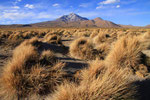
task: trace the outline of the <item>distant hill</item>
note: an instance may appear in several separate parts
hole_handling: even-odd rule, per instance
[[[104,20],[102,18],[98,17],[94,19],[93,18],[94,24],[98,27],[121,27],[121,26],[110,21]]]
[[[150,25],[146,25],[148,26],[145,26],[145,28],[150,28]]]
[[[113,27],[118,28],[121,26],[119,25],[118,25],[112,22],[105,20],[104,20],[100,18],[99,17],[92,20],[90,20],[84,17],[82,17],[76,14],[72,13],[68,15],[65,15],[53,21],[42,22],[38,23],[32,24],[32,26],[39,27],[104,27],[102,28],[106,27],[105,28],[109,27]]]
[[[73,27],[77,28],[84,27],[91,27],[106,28],[138,28],[140,27],[129,25],[123,25],[117,24],[113,22],[105,20],[101,19],[103,18],[98,17],[94,19],[90,20],[88,18],[82,17],[74,13],[72,13],[68,15],[64,15],[59,18],[55,19],[57,20],[49,21],[41,22],[32,24],[28,24],[22,25],[22,24],[6,25],[0,25],[0,28],[6,27],[7,28],[12,28],[16,27],[14,28],[21,27]],[[150,28],[150,25],[149,25],[144,28]]]
[[[139,26],[128,25],[124,25],[118,24],[123,28],[143,28]]]

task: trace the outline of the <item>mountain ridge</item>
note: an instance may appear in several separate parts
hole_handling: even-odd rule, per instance
[[[55,19],[57,20],[51,21],[43,22],[32,24],[33,26],[44,27],[100,27],[105,28],[109,27],[109,28],[113,27],[118,28],[121,26],[119,25],[118,25],[110,21],[104,20],[102,18],[98,17],[94,19],[89,20],[88,18],[82,17],[74,13],[70,13],[72,14],[61,16],[62,17]]]
[[[83,27],[87,28],[85,27],[90,27],[105,28],[150,28],[150,25],[148,25],[144,27],[140,27],[129,25],[125,25],[117,24],[113,22],[106,20],[103,19],[99,17],[97,17],[93,19],[89,20],[88,18],[79,16],[80,15],[73,13],[68,14],[70,15],[64,15],[54,20],[50,21],[41,22],[30,24],[21,24],[5,25],[0,25],[0,28],[7,27],[5,28],[9,27],[7,28],[11,27],[9,28],[18,27],[59,27],[61,28],[66,27],[70,28],[68,27],[73,27],[78,28]]]
[[[150,25],[147,25],[144,27],[149,28],[150,28]]]

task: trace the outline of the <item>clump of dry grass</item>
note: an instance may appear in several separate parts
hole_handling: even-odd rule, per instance
[[[72,35],[79,37],[84,37],[82,36],[89,37],[91,33],[90,31],[80,31],[82,32],[77,31]]]
[[[140,64],[138,67],[138,68],[135,74],[138,75],[138,76],[143,78],[147,76],[149,71],[148,70],[147,66],[143,65],[145,64]]]
[[[16,95],[23,95],[18,93],[22,90],[19,90],[19,87],[20,89],[22,85],[26,83],[24,74],[23,74],[25,70],[22,70],[26,68],[25,66],[31,64],[36,54],[36,51],[35,51],[33,46],[29,45],[31,46],[26,46],[19,49],[17,48],[14,53],[12,60],[8,62],[8,63],[4,68],[1,78],[0,83],[1,86],[0,91],[0,95],[5,97],[2,98],[5,100],[9,99],[8,100],[14,99],[18,96]],[[28,66],[28,68],[27,69],[31,67],[32,66]]]
[[[90,38],[93,38],[99,34],[98,30],[94,30],[90,35]],[[100,31],[100,33],[101,33],[101,32]]]
[[[8,38],[12,33],[13,32],[9,32],[1,31],[0,36],[1,40],[3,38]]]
[[[144,32],[143,39],[150,39],[150,31],[149,31],[145,33]]]
[[[91,81],[91,78],[93,81],[94,77],[96,79],[98,77],[102,76],[105,72],[107,69],[106,65],[105,67],[105,62],[101,60],[97,60],[99,59],[92,61],[89,62],[88,68],[84,69],[77,73],[77,76],[75,73],[75,77],[77,81],[78,83],[78,81],[84,83],[84,81]]]
[[[45,42],[53,44],[62,44],[60,36],[59,36],[55,34],[51,35],[52,34],[48,35],[45,35],[44,39],[44,43]]]
[[[22,35],[19,31],[16,31],[14,32],[8,36],[7,40],[4,40],[8,42],[6,43],[10,45],[10,46],[14,47],[22,42],[24,39]]]
[[[55,64],[57,61],[57,60],[53,52],[49,50],[45,50],[47,51],[43,51],[40,58],[39,57],[40,61],[39,60],[40,64],[51,65]]]
[[[41,43],[40,42],[38,37],[34,37],[30,39],[28,39],[26,40],[21,43],[20,46],[28,45],[32,45],[36,47],[39,47],[37,46]]]
[[[64,63],[58,63],[52,66],[48,66],[46,67],[39,65],[35,66],[34,68],[33,66],[30,72],[29,79],[28,79],[30,83],[31,86],[29,86],[31,90],[28,91],[31,92],[33,94],[34,93],[40,95],[46,95],[53,92],[56,88],[56,86],[62,82],[63,80],[63,75],[65,74],[62,70],[63,66],[64,68]],[[32,92],[33,90],[33,93]]]
[[[86,37],[81,37],[81,38],[75,40],[70,44],[70,48],[69,52],[70,50],[70,55],[75,58],[80,59],[94,59],[95,57],[96,56],[92,54],[94,54],[94,51],[93,46],[89,39],[85,38]]]
[[[107,61],[108,66],[113,66],[125,68],[126,67],[130,68],[134,73],[138,68],[138,66],[141,62],[142,64],[141,59],[142,55],[141,51],[145,48],[140,41],[138,37],[134,36],[135,37],[123,37],[117,41],[116,42],[113,47],[112,49],[106,58],[106,63]]]
[[[42,96],[42,95],[46,95],[49,93],[53,92],[57,85],[60,84],[63,78],[64,73],[65,74],[62,70],[63,66],[64,68],[64,63],[56,63],[56,58],[52,52],[50,51],[44,51],[40,54],[37,50],[38,49],[27,42],[25,43],[23,43],[14,50],[12,59],[10,60],[6,66],[4,66],[3,72],[0,79],[0,98],[2,98],[4,100],[13,100],[27,98],[32,95],[34,94]],[[33,43],[33,41],[29,42],[32,43]]]
[[[117,39],[119,39],[127,34],[123,34],[125,33],[121,30],[117,32]]]
[[[15,32],[9,36],[8,39],[14,41],[21,39],[24,39],[21,33],[19,32]]]
[[[101,33],[99,34],[93,38],[93,43],[95,44],[99,44],[105,42],[109,36],[109,35],[105,33]]]
[[[105,59],[105,58],[108,54],[110,50],[111,44],[107,43],[103,43],[98,45],[97,44],[96,49],[99,53],[99,58],[101,59]]]
[[[26,39],[28,39],[32,37],[34,35],[28,31],[26,32],[25,32],[21,35]]]
[[[130,74],[124,68],[124,70],[112,68],[111,68],[107,70],[101,78],[101,76],[96,78],[90,79],[92,81],[85,81],[82,83],[78,85],[71,83],[66,83],[58,88],[58,89],[54,95],[51,96],[53,97],[48,97],[46,100],[82,100],[122,100],[133,99],[133,95],[136,93],[134,84],[132,84],[132,80],[129,80]]]
[[[7,68],[7,71],[5,70],[2,75],[0,81],[0,87],[1,85],[0,92],[0,97],[4,99],[2,100],[11,100],[19,98],[21,99],[25,98],[29,98],[27,97],[30,96],[34,94],[39,95],[46,95],[49,93],[53,92],[58,84],[60,84],[63,78],[64,77],[62,77],[64,73],[61,70],[64,65],[65,64],[59,63],[54,66],[48,67],[47,65],[47,67],[40,65],[36,65],[31,67],[31,69],[27,68],[26,69],[24,65],[20,70],[16,65],[16,68],[15,68],[15,65],[14,65],[10,67],[14,67],[14,68]]]
[[[31,58],[30,55],[34,55],[35,56],[34,59],[38,56],[38,53],[36,47],[32,46],[31,44],[29,45],[22,45],[21,43],[21,45],[15,48],[13,52],[13,58],[16,58],[16,60],[19,56],[19,58],[23,58],[24,60],[27,59]]]

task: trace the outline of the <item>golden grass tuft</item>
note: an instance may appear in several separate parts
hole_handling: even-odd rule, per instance
[[[135,95],[136,91],[133,90],[135,90],[135,86],[132,84],[132,80],[129,80],[130,74],[124,69],[119,69],[111,68],[107,70],[102,77],[97,77],[97,79],[93,78],[93,80],[91,77],[91,81],[85,81],[82,83],[78,85],[71,83],[64,83],[64,85],[59,86],[54,95],[51,96],[53,97],[47,97],[47,99],[45,100],[124,100],[133,99],[133,95]]]
[[[137,72],[136,70],[135,74],[142,78],[146,77],[147,76],[149,71],[148,72],[148,67],[143,64],[140,64],[138,67]]]
[[[49,93],[53,92],[57,85],[60,84],[63,78],[64,73],[61,70],[64,65],[63,63],[57,63],[56,65],[49,67],[51,66],[44,67],[46,66],[38,65],[40,64],[31,67],[31,69],[28,68],[28,69],[23,66],[23,68],[18,69],[20,68],[13,66],[13,61],[11,64],[12,66],[9,66],[12,68],[7,68],[3,73],[0,80],[0,97],[4,100],[16,100],[17,98],[24,99],[22,98],[27,98],[32,95],[34,94],[44,96],[42,95],[46,95]]]
[[[150,39],[150,31],[147,32],[143,34],[143,39]]]
[[[58,84],[59,85],[63,80],[63,75],[65,74],[62,70],[63,66],[64,68],[64,63],[58,63],[52,66],[49,66],[45,67],[45,66],[38,65],[34,67],[32,67],[29,77],[29,79],[28,79],[30,83],[31,86],[29,86],[31,90],[28,91],[31,92],[33,95],[34,93],[43,96],[41,95],[46,95],[53,92],[56,88]],[[33,90],[33,94],[32,92]]]
[[[99,34],[98,30],[94,30],[90,35],[90,38],[93,38]]]
[[[95,55],[93,55],[93,46],[89,39],[84,37],[81,37],[81,38],[74,40],[70,45],[70,49],[69,47],[70,51],[69,49],[70,53],[70,55],[75,58],[80,59],[93,59]]]
[[[107,61],[108,66],[113,66],[120,67],[124,68],[127,67],[131,69],[133,71],[137,70],[137,66],[141,63],[141,52],[143,48],[141,42],[139,40],[139,38],[138,38],[134,36],[135,37],[122,37],[121,39],[117,40],[112,49],[106,58],[106,63]]]
[[[15,59],[20,58],[24,58],[28,59],[31,58],[30,55],[34,55],[36,58],[38,54],[37,51],[37,50],[34,46],[30,45],[21,45],[17,47],[13,50],[13,58],[17,58]]]
[[[101,43],[106,42],[106,41],[109,36],[109,35],[105,33],[101,33],[99,34],[93,38],[93,43],[96,44],[100,44]]]
[[[51,35],[52,34],[48,35],[45,35],[44,39],[44,43],[45,42],[53,44],[62,44],[60,36],[59,36],[55,34]]]
[[[99,53],[99,58],[101,59],[105,59],[105,58],[108,54],[110,50],[111,44],[107,43],[102,43],[98,45],[97,44],[96,49]]]
[[[23,39],[23,37],[21,33],[20,32],[16,32],[12,34],[8,37],[8,40],[17,41],[15,40]]]
[[[149,98],[149,95],[144,94],[150,91],[147,81],[149,81],[149,77],[150,55],[149,57],[150,41],[149,43],[150,34],[149,29],[116,29],[112,28],[108,29],[104,28],[99,29],[99,28],[47,28],[25,28],[9,29],[0,29],[1,45],[9,44],[10,47],[12,43],[15,46],[25,39],[29,39],[21,43],[13,52],[12,58],[9,61],[3,68],[2,73],[0,77],[0,99],[5,100],[71,100],[140,100],[138,99],[144,100]],[[41,46],[48,46],[48,43],[53,44],[57,46],[62,43],[60,35],[69,41],[64,41],[65,45],[68,45],[71,40],[75,38],[82,37],[73,41],[70,46],[70,54],[73,58],[80,59],[84,61],[89,63],[87,68],[80,70],[79,69],[75,75],[70,69],[65,69],[68,73],[67,75],[62,69],[65,65],[64,63],[60,63],[54,53],[47,48]],[[67,57],[66,53],[62,54],[58,54],[57,56],[63,56]],[[50,95],[46,98],[44,97]],[[144,97],[146,99],[141,99]],[[46,49],[46,51],[42,50]]]
[[[39,43],[40,42],[38,37],[34,37],[30,39],[28,39],[22,42],[20,46],[25,45],[30,45],[37,46]]]
[[[34,94],[42,96],[47,94],[53,92],[57,85],[60,84],[63,78],[64,73],[65,74],[62,70],[63,66],[64,68],[64,63],[56,63],[56,59],[52,51],[44,51],[40,54],[35,47],[30,44],[29,44],[26,42],[25,44],[23,43],[14,50],[12,59],[8,62],[8,64],[4,66],[2,74],[0,80],[0,98],[2,98],[2,100],[13,100],[27,98]]]
[[[105,65],[105,62],[101,60],[93,60],[95,61],[90,61],[88,67],[88,68],[82,70],[78,73],[77,74],[75,78],[77,79],[77,81],[84,83],[84,81],[90,81],[94,79],[95,78],[96,80],[96,78],[101,76],[102,75],[106,72],[107,68]]]
[[[40,64],[51,65],[55,64],[57,61],[56,57],[52,51],[48,50],[44,51],[43,51],[39,59],[40,59]]]

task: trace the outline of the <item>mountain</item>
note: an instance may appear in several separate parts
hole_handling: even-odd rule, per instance
[[[55,19],[57,20],[49,21],[42,22],[31,24],[24,24],[26,25],[21,24],[17,25],[19,24],[15,25],[0,25],[0,28],[6,27],[7,28],[24,27],[73,27],[77,28],[84,27],[82,28],[91,27],[106,28],[137,28],[137,26],[127,25],[120,25],[110,21],[104,20],[102,18],[98,17],[94,19],[89,20],[88,18],[82,17],[74,13],[72,13],[68,15],[64,15],[59,18]],[[145,26],[148,27],[150,28],[150,24],[149,26]]]
[[[104,20],[99,17],[98,17],[94,19],[90,20],[84,17],[82,17],[76,14],[72,13],[68,15],[65,15],[53,21],[42,22],[38,23],[32,24],[32,26],[37,27],[99,27],[108,28],[106,27],[112,28],[110,27],[118,28],[121,26],[119,25],[118,25],[110,21]]]
[[[55,20],[58,21],[71,22],[80,21],[89,20],[87,18],[83,17],[80,16],[74,13],[72,13],[68,15],[65,15]]]
[[[123,25],[119,24],[121,27],[126,28],[143,28],[139,26],[127,25]]]
[[[93,19],[95,26],[100,27],[120,27],[120,25],[118,25],[110,21],[104,20],[102,18],[98,17],[94,19]]]
[[[145,28],[150,28],[150,25],[146,25],[148,26],[145,26]]]

